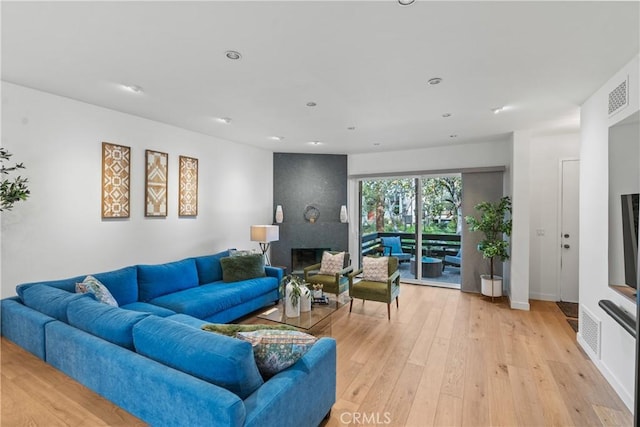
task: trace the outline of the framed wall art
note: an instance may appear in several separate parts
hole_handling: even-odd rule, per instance
[[[102,144],[102,193],[101,202],[102,218],[128,218],[130,214],[130,147],[104,142]]]
[[[184,156],[179,156],[179,216],[197,216],[198,208],[198,159]]]
[[[146,167],[145,184],[145,217],[167,217],[167,199],[168,193],[167,189],[168,175],[168,154],[151,150],[145,150]]]

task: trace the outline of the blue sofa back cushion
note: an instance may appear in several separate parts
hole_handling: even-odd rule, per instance
[[[92,294],[71,293],[61,289],[42,284],[25,288],[23,294],[23,301],[25,305],[49,316],[66,323],[68,322],[67,313],[67,306],[73,301],[77,299],[89,299],[95,301]]]
[[[69,303],[67,309],[67,316],[69,324],[93,335],[115,344],[128,349],[134,350],[132,329],[134,325],[143,319],[149,316],[149,314],[132,311],[113,306],[108,305],[92,299],[78,299]]]
[[[195,257],[196,266],[200,285],[214,282],[222,280],[222,270],[220,262],[220,259],[229,256],[229,251],[224,251],[219,253],[205,256]]]
[[[117,270],[103,273],[93,274],[94,277],[107,287],[120,306],[132,303],[138,301],[137,269],[134,265]]]
[[[195,261],[192,257],[184,260],[168,263],[156,265],[138,265],[137,268],[139,295],[139,300],[143,302],[147,302],[156,297],[182,290],[198,286],[198,276]]]
[[[64,279],[51,281],[39,282],[34,282],[23,284],[18,285],[16,288],[16,292],[24,304],[24,299],[23,297],[25,290],[31,287],[43,284],[52,287],[64,290],[71,293],[75,293],[75,284],[83,281],[86,275]]]
[[[257,368],[254,358],[251,344],[232,338],[204,331],[191,326],[155,316],[150,316],[134,325],[133,336],[135,348],[138,353],[164,364],[224,388],[236,394],[242,399],[246,398],[263,384],[263,380]]]

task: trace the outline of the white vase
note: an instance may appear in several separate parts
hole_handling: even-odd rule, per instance
[[[275,215],[275,222],[279,224],[283,222],[283,210],[281,205],[277,205]]]
[[[342,205],[340,211],[340,220],[342,223],[346,223],[348,220],[347,210],[345,205]]]
[[[299,297],[295,307],[291,300],[291,293],[294,286],[290,283],[285,286],[285,313],[286,317],[296,318],[300,316],[300,299]]]
[[[490,275],[481,275],[481,293],[486,296],[495,297],[502,297],[502,277],[494,275],[492,280]]]
[[[308,288],[307,286],[302,286],[301,288],[300,305],[300,312],[307,312],[311,311],[312,300],[312,296],[311,292]]]

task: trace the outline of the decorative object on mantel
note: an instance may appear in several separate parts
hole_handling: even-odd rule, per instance
[[[128,218],[130,214],[130,147],[104,142],[102,144],[102,218]]]
[[[277,205],[275,215],[275,221],[278,225],[279,224],[283,222],[283,210],[282,205]]]
[[[179,156],[179,216],[197,216],[198,208],[198,159],[184,156]]]
[[[348,217],[346,205],[342,205],[340,209],[340,222],[343,223],[347,223],[348,221]]]
[[[279,240],[279,226],[275,225],[252,225],[250,231],[251,241],[258,241],[265,261],[265,265],[270,265],[270,261],[267,252],[269,248],[271,242]]]
[[[8,179],[2,179],[0,186],[0,212],[7,210],[11,210],[16,202],[27,199],[31,193],[27,185],[28,179],[18,176],[11,181]],[[4,148],[0,148],[0,162],[1,166],[0,170],[3,176],[18,169],[25,169],[24,165],[21,163],[17,163],[12,166],[6,167],[2,164],[5,160],[9,160],[12,155]]]
[[[320,213],[319,209],[312,205],[308,205],[310,206],[307,206],[304,213],[304,217],[308,222],[313,223],[319,218],[320,214]]]
[[[168,154],[151,150],[145,150],[146,163],[145,186],[145,217],[167,217],[167,202],[168,158]]]

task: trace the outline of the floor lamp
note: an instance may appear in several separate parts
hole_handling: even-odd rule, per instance
[[[270,261],[267,252],[269,248],[271,242],[279,240],[279,226],[275,225],[251,225],[251,241],[255,241],[259,242],[260,248],[264,257],[266,265],[270,265]]]

